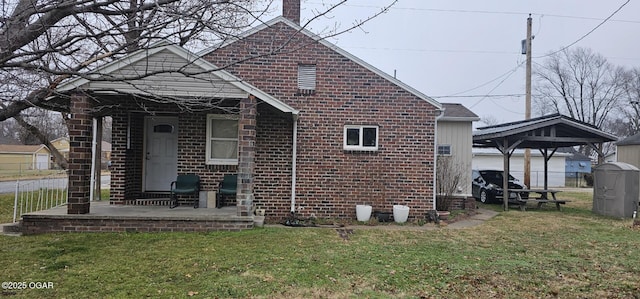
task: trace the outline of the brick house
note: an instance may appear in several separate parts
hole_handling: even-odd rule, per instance
[[[71,148],[68,214],[89,214],[91,118],[110,114],[113,119],[112,136],[111,203],[131,203],[140,198],[164,197],[177,174],[196,173],[202,178],[202,190],[214,192],[224,174],[238,174],[238,195],[224,204],[237,206],[237,216],[247,216],[253,206],[266,208],[267,222],[280,221],[294,211],[304,217],[313,216],[324,218],[355,218],[355,204],[371,204],[377,210],[390,211],[393,203],[411,206],[410,218],[422,218],[434,203],[434,160],[436,119],[443,109],[441,104],[345,51],[300,27],[300,2],[284,0],[284,14],[245,33],[237,40],[197,55],[174,45],[164,44],[133,54],[99,69],[111,76],[129,74],[143,66],[169,71],[170,75],[154,75],[128,82],[72,80],[58,89],[70,95],[73,118],[70,130]],[[164,96],[173,98],[218,101],[220,108],[205,108],[199,101],[190,109],[177,109],[176,105],[162,100]],[[170,71],[172,62],[180,70],[195,69],[190,76]],[[153,96],[144,91],[154,90]],[[97,106],[109,107],[98,111]]]

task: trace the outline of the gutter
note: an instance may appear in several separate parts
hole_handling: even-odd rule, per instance
[[[299,116],[296,112],[296,114],[292,114],[293,116],[293,132],[292,155],[292,173],[291,194],[291,214],[295,213],[296,193],[296,174],[297,146],[298,120]]]
[[[437,189],[436,185],[437,171],[437,158],[438,136],[438,122],[443,118],[444,114],[444,109],[439,109],[441,110],[437,110],[441,113],[435,118],[435,124],[434,143],[433,154],[434,152],[433,158],[434,162],[433,173],[433,210],[436,210],[437,203],[436,200],[436,193]]]

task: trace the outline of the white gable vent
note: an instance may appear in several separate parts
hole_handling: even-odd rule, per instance
[[[316,65],[308,64],[302,64],[298,66],[298,89],[301,94],[313,94],[316,88]]]

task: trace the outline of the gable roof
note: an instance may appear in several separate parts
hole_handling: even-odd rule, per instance
[[[595,143],[616,141],[618,137],[602,131],[592,125],[558,114],[553,114],[532,119],[478,128],[473,134],[473,139],[474,147],[494,147],[501,144],[503,139],[507,139],[510,145],[520,142],[516,148],[554,148],[580,145],[590,143]]]
[[[76,77],[63,83],[57,88],[57,92],[64,92],[79,88],[86,89],[98,94],[108,94],[119,93],[183,97],[206,97],[211,98],[213,93],[215,98],[242,98],[252,95],[283,112],[298,114],[297,110],[246,82],[223,70],[180,46],[163,41],[144,49],[139,50],[114,61],[99,67],[89,75],[93,80],[81,77]],[[116,80],[108,80],[112,77]],[[153,94],[148,91],[153,90]],[[141,78],[139,74],[145,77]]]
[[[16,145],[0,144],[0,153],[24,154],[33,154],[35,153],[44,147],[45,148],[47,148],[43,145]]]
[[[375,67],[345,50],[306,29],[301,26],[282,16],[279,16],[242,33],[236,39],[228,41],[219,45],[204,50],[198,53],[199,55],[204,56],[214,51],[218,48],[224,47],[247,37],[262,30],[273,26],[279,23],[283,23],[301,33],[343,56],[370,71],[392,83],[398,86],[406,91],[440,109],[442,109],[442,104],[421,92],[401,81]]]
[[[477,115],[468,109],[464,105],[457,103],[442,103],[444,111],[442,116],[438,121],[479,121],[480,119]]]
[[[616,143],[618,146],[623,145],[621,146],[630,145],[640,145],[640,133],[633,135],[622,140]]]

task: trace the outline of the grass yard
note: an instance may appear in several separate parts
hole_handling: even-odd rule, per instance
[[[640,298],[640,229],[633,228],[631,220],[619,220],[592,215],[590,194],[563,192],[560,198],[573,200],[559,213],[552,204],[540,210],[502,212],[482,225],[466,229],[394,230],[375,228],[358,228],[344,241],[335,230],[326,228],[289,228],[271,227],[235,233],[187,233],[57,234],[16,237],[0,236],[1,281],[30,282],[53,282],[53,289],[2,290],[2,297],[11,298],[139,298],[143,297],[178,298],[186,297],[203,298],[343,298],[347,297],[454,298],[460,297],[493,298]],[[490,205],[492,209],[501,210],[501,205]]]

